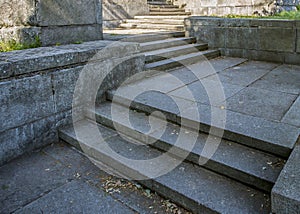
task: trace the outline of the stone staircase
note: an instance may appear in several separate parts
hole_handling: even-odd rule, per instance
[[[146,80],[121,88],[117,94],[115,90],[107,91],[106,102],[98,103],[95,109],[88,109],[83,120],[76,123],[75,127],[85,137],[77,139],[73,126],[63,128],[58,132],[61,139],[82,150],[93,159],[109,168],[115,173],[130,178],[142,177],[141,184],[190,210],[194,213],[270,213],[270,192],[292,149],[285,147],[276,135],[266,136],[271,126],[275,134],[282,131],[280,127],[269,122],[256,121],[251,117],[235,113],[229,114],[225,130],[216,153],[203,165],[198,161],[207,157],[202,152],[206,145],[209,129],[219,128],[211,125],[207,117],[210,113],[209,109],[201,109],[199,119],[178,114],[178,107],[172,102],[157,92],[146,93],[133,100],[134,89],[139,85],[142,89],[150,85],[167,85],[169,78],[155,77],[157,81]],[[146,55],[146,64],[145,69],[165,70],[177,67],[184,63],[191,64],[198,62],[203,55],[210,59],[219,56],[219,51],[207,49],[207,44],[199,43],[193,38],[185,38],[183,32],[175,32],[152,35],[143,35],[130,37],[124,40],[140,42],[142,52]],[[91,130],[95,129],[95,125],[104,136],[105,141],[117,154],[135,160],[145,160],[161,156],[169,151],[164,160],[146,167],[138,164],[132,164],[115,157],[102,144],[96,136],[92,137],[92,141],[86,140],[93,136]],[[153,177],[148,173],[161,167],[166,169],[178,160],[183,162],[176,168],[159,177]],[[188,143],[196,137],[196,143],[190,152]],[[156,125],[154,131],[149,125],[149,114],[152,118],[152,122]],[[163,113],[168,121],[163,120],[160,114],[152,114],[157,111]],[[117,111],[119,116],[114,117],[112,113],[112,106]],[[183,121],[185,125],[183,135],[179,135]],[[160,131],[163,126],[167,127],[161,137]],[[130,125],[125,117],[130,114]],[[175,143],[179,136],[180,140],[179,144]],[[200,126],[200,132],[194,128]],[[92,119],[96,117],[96,124]]]
[[[150,29],[160,29],[174,31],[179,31],[184,30],[184,19],[191,15],[190,12],[186,12],[184,8],[179,8],[179,6],[170,3],[165,0],[156,1],[152,1],[148,0],[149,10],[149,14],[139,16],[135,16],[134,19],[128,19],[119,25],[122,28],[127,28]]]
[[[127,42],[136,42],[140,43],[141,52],[145,54],[146,57],[145,62],[146,63],[145,68],[147,70],[164,70],[173,68],[188,64],[192,64],[202,59],[204,55],[208,59],[220,56],[219,50],[214,50],[208,49],[208,43],[197,43],[196,38],[190,37],[185,37],[184,32],[180,32],[175,32],[152,34],[146,34],[143,36],[139,35],[123,39],[122,41]]]

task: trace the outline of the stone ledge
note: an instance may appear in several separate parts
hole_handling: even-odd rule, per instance
[[[278,214],[284,214],[288,213],[291,214],[295,214],[299,213],[300,207],[300,169],[299,165],[300,155],[300,140],[299,139],[289,159],[276,182],[275,186],[273,187],[271,195],[272,201],[272,212]]]
[[[4,53],[0,53],[0,79],[26,74],[39,71],[83,63],[87,62],[90,58],[94,57],[94,59],[101,61],[102,60],[119,57],[126,55],[131,55],[139,52],[139,45],[136,43],[124,43],[108,41],[103,40],[101,41],[88,42],[81,44],[76,44],[60,46],[50,47],[44,47]],[[105,48],[107,48],[99,54],[99,52]],[[96,56],[95,55],[98,52]]]

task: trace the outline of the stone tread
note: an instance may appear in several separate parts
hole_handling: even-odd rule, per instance
[[[283,166],[284,160],[269,154],[241,145],[230,141],[222,140],[216,152],[209,162],[203,166],[219,173],[233,178],[242,182],[270,192]],[[147,133],[148,116],[146,114],[132,111],[130,111],[130,121],[137,124],[140,127],[134,126],[135,130],[128,124],[119,117],[111,119],[111,103],[107,102],[96,107],[95,112],[91,110],[87,115],[91,117],[95,114],[97,122],[114,129],[113,120],[114,124],[118,124],[119,129],[124,134],[138,141],[147,141],[143,142],[148,144],[154,139],[156,140],[163,123],[159,118],[157,124],[158,130],[155,130],[151,133]],[[174,145],[180,131],[180,126],[172,123],[168,123],[167,128],[164,134],[153,146],[164,151],[168,151],[170,147],[174,146],[181,151],[188,152],[184,144],[178,146]],[[201,153],[205,145],[208,134],[199,133],[198,139],[192,151],[187,159],[195,164],[199,164],[199,158],[204,156]],[[187,129],[182,129],[183,132],[188,132],[184,136],[183,140],[187,143],[191,142],[196,135],[197,137],[197,132]],[[126,107],[118,106],[118,111],[121,115],[126,114]]]
[[[156,29],[173,30],[184,30],[184,28],[183,24],[178,25],[170,24],[166,24],[148,23],[123,23],[119,25],[121,26],[119,27],[124,28],[131,28],[148,29]]]
[[[194,64],[198,62],[203,60],[204,58],[207,59],[211,59],[219,56],[220,54],[219,50],[207,50],[199,52],[196,53],[192,53],[168,59],[162,60],[160,61],[147,64],[145,66],[146,69],[155,69],[160,70],[169,69],[185,65],[190,64]]]
[[[182,38],[172,38],[161,40],[152,41],[148,42],[140,43],[141,51],[143,52],[150,51],[163,48],[168,48],[176,46],[184,45],[194,43],[196,42],[196,39],[192,37],[184,37]]]
[[[154,34],[152,33],[144,34],[140,35],[130,36],[126,38],[122,39],[122,41],[127,42],[141,42],[139,43],[145,42],[149,42],[154,41],[167,39],[171,38],[184,37],[185,34],[184,31],[174,31],[176,32],[158,33]]]
[[[189,17],[190,16],[174,15],[163,15],[157,16],[159,15],[155,16],[143,15],[143,16],[141,15],[137,15],[139,16],[134,16],[134,19],[181,19],[185,20],[184,19]]]
[[[223,138],[237,142],[270,153],[280,156],[286,159],[288,158],[297,140],[300,133],[300,129],[290,125],[272,121],[227,110],[227,120]],[[131,107],[143,112],[150,113],[153,111],[160,111],[166,115],[167,115],[169,120],[179,124],[182,119],[191,123],[191,128],[193,128],[193,124],[200,124],[201,131],[207,132],[211,126],[210,119],[206,116],[211,114],[210,107],[202,104],[201,115],[202,115],[199,120],[189,117],[183,117],[174,109],[165,108],[163,102],[157,102],[153,103],[150,99],[140,100],[135,100],[133,101],[125,96],[117,94],[115,101],[122,103],[127,103],[131,100]],[[107,98],[111,100],[112,98],[113,92],[109,90]]]
[[[191,12],[173,12],[169,11],[171,12],[168,11],[164,12],[166,11],[152,12],[150,10],[149,15],[157,16],[156,15],[160,16],[165,15],[171,15],[169,16],[180,15],[178,16],[182,15],[184,16],[188,15],[191,15]]]
[[[146,23],[155,24],[161,24],[174,25],[178,25],[179,27],[179,25],[183,26],[184,24],[184,20],[182,19],[126,19],[125,22],[128,23],[142,24]]]
[[[166,58],[175,57],[180,55],[187,54],[195,52],[198,52],[202,50],[206,50],[208,48],[208,44],[204,43],[200,43],[202,44],[191,44],[180,46],[175,46],[175,47],[159,49],[154,51],[144,52],[144,53],[146,57],[146,63],[153,61],[162,60]]]
[[[212,213],[216,212],[221,213],[270,213],[270,201],[269,196],[260,191],[251,188],[228,178],[194,165],[184,162],[170,172],[157,178],[138,181],[151,189],[196,213]],[[161,156],[163,152],[146,146],[137,145],[124,140],[119,136],[113,135],[112,137],[106,138],[105,142],[118,154],[136,160],[143,160],[155,157]],[[80,142],[81,148],[85,148],[86,154],[102,161],[111,156],[101,149],[100,142],[94,142],[92,145],[85,142]],[[133,166],[127,163],[123,163],[118,160],[112,159],[107,159],[109,164],[119,166],[119,170],[127,172],[129,169],[133,173],[141,174],[147,176],[148,168],[138,164]],[[60,137],[64,140],[73,145],[78,145],[72,126],[59,130]],[[99,132],[108,131],[105,127],[98,125]],[[83,129],[88,129],[87,124],[85,123]],[[81,128],[79,123],[76,127]]]

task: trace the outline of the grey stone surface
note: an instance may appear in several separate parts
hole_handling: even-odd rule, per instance
[[[35,24],[37,21],[35,15],[35,1],[33,0],[20,0],[22,1],[16,0],[11,1],[9,0],[2,0],[0,4],[1,17],[0,20],[0,26],[9,26],[22,25]]]
[[[195,213],[212,213],[216,212],[223,213],[270,213],[270,202],[268,196],[261,193],[256,190],[249,188],[243,189],[246,187],[230,180],[201,168],[184,163],[183,163],[170,173],[156,179],[152,186],[154,190],[167,197],[179,200],[184,204],[189,204],[190,209]]]
[[[259,88],[276,91],[294,94],[298,95],[300,92],[300,66],[292,65],[281,65],[251,85],[253,87]]]
[[[108,212],[125,214],[135,213],[134,211],[119,202],[117,202],[111,197],[107,196],[105,192],[100,190],[85,183],[77,181],[72,181],[52,191],[48,194],[29,204],[16,212],[17,213],[35,213],[39,212],[48,213],[60,212],[69,213],[83,213],[87,212],[96,213],[110,213]]]
[[[82,42],[99,40],[103,39],[102,32],[102,26],[98,24],[93,24],[95,25],[91,25],[75,26],[77,25],[67,27],[63,26],[57,26],[49,28],[42,28],[40,38],[43,46],[46,46],[58,44],[69,44],[71,43]]]
[[[237,66],[232,67],[227,69],[220,72],[215,76],[210,76],[204,79],[211,80],[215,78],[219,78],[222,83],[234,84],[235,85],[247,86],[254,82],[265,75],[277,66],[279,65],[276,65],[278,64],[255,61],[249,61],[251,62],[246,62]]]
[[[0,213],[8,213],[16,211],[19,213],[46,212],[62,213],[73,212],[86,212],[90,210],[100,213],[106,213],[110,211],[114,213],[137,213],[149,213],[153,212],[162,213],[170,213],[163,204],[164,199],[157,195],[152,193],[148,196],[143,188],[123,179],[113,177],[100,169],[95,165],[85,156],[74,149],[62,143],[57,143],[47,147],[40,151],[36,151],[18,158],[0,168],[1,202]],[[111,191],[106,184],[118,184]],[[184,213],[184,209],[178,208]]]
[[[234,96],[226,100],[226,108],[230,110],[246,114],[271,120],[280,121],[281,119],[297,97],[296,95],[289,94],[285,93],[272,91],[250,87],[244,89],[238,93]]]
[[[45,0],[38,3],[32,0],[12,1],[4,0],[0,2],[0,9],[3,15],[0,20],[1,31],[0,32],[0,38],[5,40],[14,39],[19,42],[33,42],[35,37],[39,37],[43,45],[52,45],[58,43],[70,43],[78,41],[88,41],[102,39],[102,13],[101,0],[84,1],[70,0],[62,2],[60,1],[51,1]]]
[[[12,81],[1,82],[0,85],[2,93],[1,100],[1,117],[3,121],[0,126],[0,131],[2,131],[28,123],[29,123],[40,118],[46,117],[54,113],[53,96],[51,85],[51,79],[49,75],[35,75],[37,76],[19,79]]]
[[[197,213],[204,211],[210,212],[214,211],[223,212],[233,212],[233,210],[239,210],[236,212],[269,212],[270,206],[268,196],[258,191],[235,182],[229,179],[206,170],[183,162],[181,165],[171,172],[153,180],[151,184],[149,181],[140,181],[150,188],[182,205],[186,206],[193,211]],[[147,147],[126,142],[119,137],[114,137],[107,141],[117,153],[135,160],[146,159],[155,157],[162,154],[157,150],[151,149]],[[106,151],[99,149],[101,148],[94,147],[90,154],[99,159],[105,160]],[[122,163],[126,165],[120,169],[124,171],[124,167],[129,167],[128,170],[136,170],[140,168],[135,165],[130,166],[125,163]],[[151,170],[150,168],[145,169],[140,169],[140,172],[145,172]]]
[[[202,80],[194,82],[181,88],[175,90],[169,93],[168,94],[172,96],[178,97],[189,100],[189,101],[198,102],[204,104],[214,105],[219,105],[227,99],[242,90],[245,87],[223,83],[222,82],[219,88],[218,86],[218,82],[210,80],[202,79]]]
[[[1,201],[1,212],[6,213],[10,213],[40,197],[50,191],[66,183],[69,179],[73,179],[72,171],[65,167],[54,159],[41,153],[33,154],[29,159],[29,156],[24,156],[13,163],[5,165],[0,168],[1,179],[0,180],[2,188]]]
[[[297,42],[298,38],[297,33],[298,25],[298,21],[294,20],[283,20],[261,19],[236,19],[212,17],[196,16],[188,18],[185,22],[187,35],[196,37],[197,39],[208,43],[210,47],[221,48],[222,54],[227,56],[249,58],[247,59],[286,63],[299,64],[299,58]]]
[[[76,112],[82,113],[82,102],[75,101],[74,109],[72,109],[72,104],[74,92],[74,88],[79,75],[83,68],[82,63],[85,63],[93,57],[94,62],[100,69],[98,73],[105,74],[105,69],[110,65],[115,68],[110,72],[112,73],[106,81],[110,84],[102,85],[99,91],[99,99],[103,96],[105,91],[121,84],[123,80],[132,75],[141,71],[144,66],[144,55],[133,55],[139,52],[139,46],[135,43],[125,43],[111,44],[111,41],[97,41],[95,42],[89,42],[77,45],[70,45],[55,47],[44,47],[36,49],[31,49],[0,54],[0,60],[6,63],[1,63],[1,79],[0,86],[2,94],[0,98],[1,108],[0,113],[3,120],[0,126],[1,140],[2,145],[0,162],[1,164],[19,155],[32,149],[40,147],[58,140],[57,128],[64,125],[72,123],[72,110]],[[87,87],[92,87],[91,82],[86,82]],[[100,76],[94,76],[93,80]]]
[[[75,0],[59,1],[56,0],[54,1],[45,0],[40,2],[37,16],[39,21],[39,26],[58,26],[62,25],[63,26],[74,25],[95,24],[96,16],[97,12],[95,6],[96,8],[97,1],[93,0],[87,2],[82,0],[76,1]]]
[[[209,61],[216,72],[218,72],[229,68],[234,67],[247,61],[247,59],[239,58],[221,57],[220,58],[214,59],[213,59]]]
[[[284,116],[282,120],[282,122],[299,127],[300,129],[300,123],[299,119],[300,111],[300,96],[298,96],[298,97],[286,114]]]
[[[299,185],[300,177],[299,164],[298,166],[300,155],[300,147],[298,143],[295,147],[289,159],[281,173],[272,191],[271,197],[272,199],[272,212],[280,214],[287,213],[295,214],[299,212],[300,206],[300,196]]]

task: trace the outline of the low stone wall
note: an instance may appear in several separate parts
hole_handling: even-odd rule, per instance
[[[102,98],[105,91],[110,88],[117,87],[126,77],[143,70],[144,64],[144,55],[139,54],[139,45],[135,43],[120,43],[116,44],[109,41],[96,41],[94,42],[89,42],[78,45],[70,45],[54,47],[45,47],[5,53],[0,53],[0,89],[1,93],[0,100],[0,116],[1,120],[0,127],[0,165],[13,158],[27,151],[58,141],[58,135],[57,130],[60,126],[68,124],[72,122],[72,104],[74,90],[76,82],[82,70],[88,61],[97,53],[96,58],[93,58],[93,64],[107,72],[108,65],[114,68],[107,77],[105,84],[102,84],[99,90],[98,99]],[[82,106],[79,102],[73,110],[82,111]],[[119,63],[124,60],[127,63]]]
[[[13,39],[19,42],[26,43],[33,43],[38,36],[43,46],[51,45],[59,43],[62,44],[72,43],[82,41],[90,41],[102,39],[102,7],[101,0],[63,0],[42,0],[38,1],[34,0],[0,0],[0,40],[9,40]]]
[[[192,13],[192,15],[221,15],[219,16],[230,14],[248,15],[252,15],[254,12],[263,13],[263,11],[271,11],[274,7],[274,0],[217,0],[212,0],[214,1],[208,0],[173,0],[174,4],[182,6],[183,4],[186,10]]]
[[[300,21],[282,20],[256,19],[233,19],[225,18],[203,17],[194,16],[185,20],[186,35],[196,37],[200,41],[208,42],[210,48],[220,48],[222,55],[237,57],[242,57],[257,60],[269,61],[293,64],[300,64]]]
[[[149,13],[149,8],[147,2],[147,0],[103,0],[103,26],[106,28],[111,28],[118,27],[118,26],[123,20],[132,18],[137,15],[145,15]]]
[[[275,185],[272,190],[271,196],[272,202],[272,212],[278,214],[298,214],[300,209],[300,170],[299,166],[300,152],[300,138],[299,141],[296,145],[290,157],[277,180]]]

